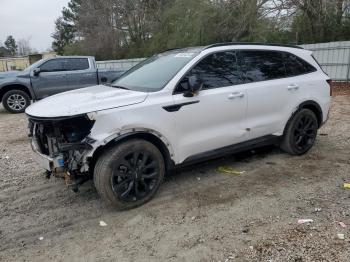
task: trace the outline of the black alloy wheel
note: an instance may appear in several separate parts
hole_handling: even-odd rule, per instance
[[[144,150],[142,151],[130,152],[121,157],[120,156],[120,160],[116,161],[111,179],[112,187],[114,192],[120,200],[128,202],[132,202],[140,200],[146,197],[153,190],[156,185],[160,175],[160,171],[155,159],[156,157],[149,151]]]
[[[293,155],[300,155],[304,154],[310,150],[313,146],[316,140],[319,124],[316,116],[314,112],[309,109],[301,109],[296,113],[288,123],[285,130],[283,139],[281,144],[281,148],[285,151]]]

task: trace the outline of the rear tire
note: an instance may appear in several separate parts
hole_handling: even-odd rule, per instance
[[[151,143],[144,140],[134,139],[122,143],[112,148],[98,158],[94,171],[94,183],[97,190],[102,199],[106,200],[110,204],[116,208],[122,210],[134,208],[144,204],[152,199],[156,193],[163,180],[165,172],[165,166],[163,156],[156,146]]]
[[[316,115],[311,110],[307,109],[302,109],[298,111],[288,123],[285,132],[281,145],[281,149],[290,154],[295,155],[302,155],[309,151],[313,146],[317,136],[318,128],[318,121]]]
[[[2,103],[5,109],[9,112],[15,114],[19,113],[23,113],[25,110],[30,104],[30,99],[29,95],[25,92],[21,90],[10,90],[4,94],[2,101]]]

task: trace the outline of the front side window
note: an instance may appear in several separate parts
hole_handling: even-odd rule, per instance
[[[119,79],[112,83],[112,86],[136,91],[147,92],[155,92],[163,89],[168,82],[188,63],[201,51],[197,49],[186,49],[184,50],[178,50],[170,51],[156,55],[148,59],[134,67],[123,75]]]
[[[63,64],[64,64],[64,60],[62,59],[53,59],[55,60],[50,60],[41,65],[40,68],[41,72],[52,72],[65,71]]]
[[[87,58],[68,58],[67,60],[66,58],[65,68],[66,66],[66,71],[70,71],[85,70],[89,69],[89,62]]]
[[[233,51],[227,51],[223,52],[219,52],[209,55],[203,59],[187,73],[185,77],[181,81],[177,88],[177,92],[183,92],[188,90],[188,77],[196,75],[203,83],[203,89],[211,89],[215,88],[231,86],[243,83],[241,73],[238,67],[237,62],[236,53]]]
[[[284,63],[282,53],[280,52],[272,51],[248,50],[238,51],[238,60],[243,72],[246,83],[277,79],[286,77],[286,71]]]

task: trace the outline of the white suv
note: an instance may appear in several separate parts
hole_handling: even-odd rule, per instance
[[[63,175],[67,183],[77,190],[78,185],[93,177],[95,185],[101,197],[120,209],[136,207],[148,201],[155,195],[167,170],[197,161],[268,144],[277,144],[288,153],[295,155],[304,154],[313,146],[320,126],[327,120],[331,98],[330,80],[312,56],[311,52],[298,47],[254,44],[235,44],[229,43],[202,47],[170,50],[151,57],[127,72],[110,86],[96,86],[55,95],[32,105],[26,111],[29,118],[33,149],[37,153],[39,161],[49,174]]]

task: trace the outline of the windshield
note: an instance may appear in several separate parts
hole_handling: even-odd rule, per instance
[[[37,68],[40,64],[41,66],[41,63],[45,60],[42,59],[34,63],[25,69],[23,70],[26,71],[30,71],[35,68]]]
[[[164,88],[165,86],[176,74],[181,69],[199,53],[199,49],[181,49],[183,50],[170,51],[156,55],[148,59],[134,67],[127,72],[119,79],[112,83],[112,86],[136,91],[147,92],[155,92],[160,90]]]

